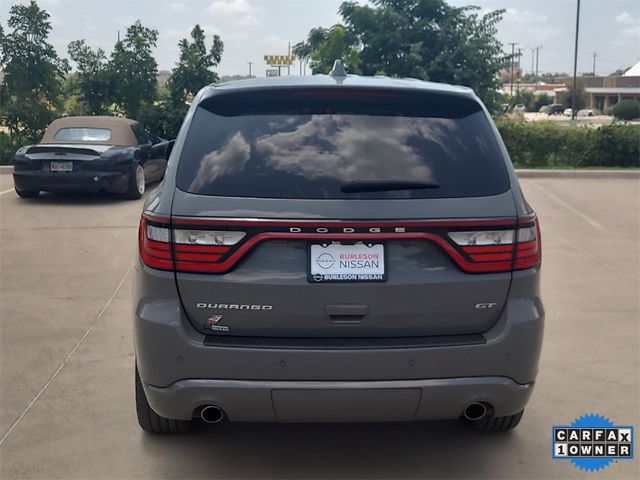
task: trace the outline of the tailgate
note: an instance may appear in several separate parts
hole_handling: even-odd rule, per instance
[[[471,224],[509,230],[514,222],[515,208],[510,192],[496,196],[472,198],[372,201],[246,199],[198,196],[177,190],[174,199],[172,222],[175,229],[191,232],[208,231],[241,232],[245,234],[238,244],[199,260],[187,247],[174,245],[177,269],[176,278],[184,309],[195,328],[204,333],[221,335],[283,337],[393,337],[468,334],[484,332],[495,323],[505,303],[511,280],[511,272],[479,273],[465,271],[460,262],[468,258],[453,251],[444,240],[449,230],[463,231]],[[334,281],[314,278],[311,262],[319,263],[318,252],[313,257],[311,245],[322,254],[324,248],[335,247],[327,252],[339,257],[343,249],[349,256],[370,249],[380,255],[384,276],[366,280]],[[423,212],[439,212],[425,220]],[[208,271],[184,271],[194,266]]]

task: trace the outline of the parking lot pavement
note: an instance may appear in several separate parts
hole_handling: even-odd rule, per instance
[[[131,267],[136,251],[136,228],[142,201],[124,201],[108,196],[44,196],[37,200],[21,200],[12,192],[0,194],[0,316],[1,320],[0,383],[0,458],[2,478],[422,478],[573,478],[586,476],[567,462],[551,462],[550,429],[554,423],[569,423],[582,414],[597,412],[620,424],[639,426],[639,294],[640,182],[636,179],[526,179],[521,184],[541,219],[544,257],[543,287],[547,321],[540,373],[533,398],[518,429],[507,435],[473,435],[456,421],[404,424],[306,425],[236,424],[201,426],[182,436],[152,436],[143,433],[136,424],[133,400],[133,348],[131,334]],[[639,478],[638,447],[635,461],[615,463],[597,478]]]

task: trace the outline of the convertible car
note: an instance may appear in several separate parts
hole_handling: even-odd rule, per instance
[[[40,143],[23,147],[16,152],[14,159],[14,187],[19,197],[36,198],[41,191],[74,191],[95,192],[101,190],[124,195],[133,199],[139,198],[144,194],[147,183],[163,180],[167,159],[173,143],[159,138],[150,138],[138,122],[125,118],[101,116],[81,117],[58,118],[48,126]]]

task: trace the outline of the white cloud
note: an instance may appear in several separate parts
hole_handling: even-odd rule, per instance
[[[227,22],[236,26],[243,27],[256,26],[260,24],[258,10],[250,4],[248,0],[216,0],[209,6],[208,11],[218,17],[224,17]]]
[[[184,12],[190,10],[190,9],[185,3],[181,2],[174,2],[168,4],[170,10],[174,11],[175,12]]]
[[[507,8],[505,14],[505,21],[511,21],[521,23],[528,23],[526,24],[547,22],[548,18],[546,15],[535,13],[525,10],[519,10],[515,8]]]
[[[635,19],[634,19],[632,15],[625,11],[615,17],[615,22],[622,25],[633,25],[637,23]]]
[[[215,0],[210,6],[208,10],[212,13],[215,13],[225,15],[234,15],[251,13],[253,9],[247,0]]]

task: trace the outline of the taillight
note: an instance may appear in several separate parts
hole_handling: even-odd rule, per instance
[[[495,272],[524,269],[533,267],[539,264],[541,259],[540,236],[536,216],[532,216],[520,220],[516,229],[467,231],[456,231],[448,233],[449,238],[466,254],[470,262],[460,265],[464,270],[472,272]]]
[[[214,272],[219,271],[218,264],[225,254],[229,252],[232,246],[236,245],[246,236],[245,232],[234,231],[194,230],[174,229],[173,234],[176,268],[178,271],[189,272]]]
[[[139,235],[140,256],[144,263],[153,268],[183,272],[225,273],[235,266],[254,246],[263,241],[278,239],[301,241],[329,240],[350,242],[368,240],[400,240],[416,239],[435,243],[464,271],[470,273],[506,272],[536,267],[541,262],[541,246],[539,226],[535,214],[526,217],[471,220],[423,220],[399,222],[380,221],[352,222],[330,221],[319,222],[288,220],[234,219],[209,219],[178,217],[173,219],[145,212],[141,219]]]
[[[141,219],[139,230],[139,250],[142,261],[147,265],[154,268],[165,270],[173,270],[174,266],[170,240],[170,229],[166,226],[160,226],[149,224],[144,215]]]

